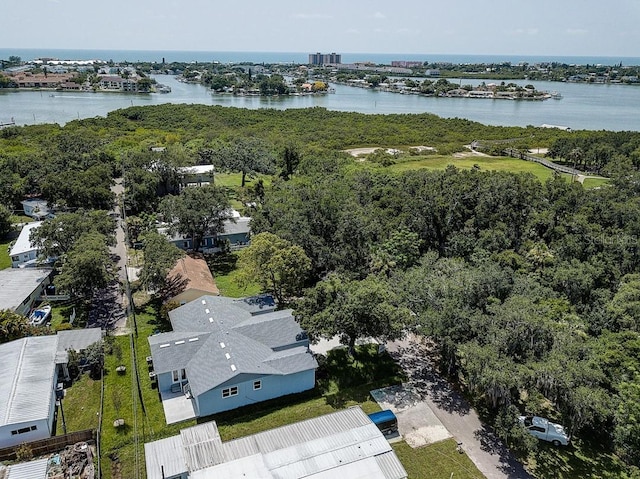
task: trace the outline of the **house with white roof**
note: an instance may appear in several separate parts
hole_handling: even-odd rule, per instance
[[[308,337],[295,320],[291,310],[276,310],[276,305],[270,296],[237,299],[207,295],[173,310],[168,314],[174,331],[148,337],[153,368],[152,377],[156,377],[168,423],[195,417],[201,417],[270,399],[311,389],[315,386],[315,371],[318,365],[310,350]],[[180,400],[179,414],[174,416],[171,402],[175,399]]]
[[[50,437],[53,432],[53,423],[56,404],[55,389],[58,377],[56,364],[57,336],[38,336],[25,338],[0,344],[0,354],[3,366],[0,370],[0,438],[0,447],[8,447],[22,443]]]
[[[181,430],[179,435],[145,444],[145,455],[147,479],[201,479],[216,478],[237,479],[245,478],[262,479],[286,478],[291,479],[311,478],[316,479],[407,479],[407,473],[386,438],[360,407],[356,406],[311,419],[225,442],[221,439],[215,422],[209,422]]]
[[[27,317],[36,304],[43,296],[46,291],[47,286],[51,285],[51,276],[52,270],[40,268],[8,268],[0,271],[0,310],[10,310]]]
[[[0,344],[0,356],[2,363],[0,370],[0,442],[0,448],[8,447],[23,443],[47,438],[52,435],[56,406],[56,389],[58,382],[63,376],[68,360],[68,351],[72,349],[79,351],[102,339],[102,331],[96,328],[91,329],[68,331],[54,335],[28,337]]]
[[[33,231],[40,227],[42,220],[25,224],[9,253],[12,263],[12,268],[17,268],[34,267],[38,265],[39,247],[30,240],[30,236]],[[51,262],[50,258],[45,262]]]

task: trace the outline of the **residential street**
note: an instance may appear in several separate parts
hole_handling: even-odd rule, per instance
[[[449,432],[462,446],[464,451],[488,479],[527,479],[532,478],[495,435],[490,428],[482,424],[477,414],[462,397],[453,390],[448,383],[434,369],[427,354],[426,347],[416,336],[410,336],[406,339],[387,344],[387,349],[393,358],[399,362],[409,377],[409,383],[421,397]]]
[[[100,327],[106,330],[113,330],[115,334],[124,334],[128,332],[126,328],[126,313],[125,296],[122,292],[121,287],[126,278],[127,252],[119,204],[117,201],[112,213],[116,222],[116,245],[110,249],[117,275],[109,287],[94,294],[88,319],[87,327]],[[122,185],[122,179],[117,179],[115,184],[111,189],[117,196],[121,195],[124,189]]]

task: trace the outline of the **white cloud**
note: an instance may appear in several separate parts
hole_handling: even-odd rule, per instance
[[[570,28],[566,30],[566,33],[570,35],[584,35],[588,33],[588,30],[584,29],[576,28]]]
[[[373,14],[373,16],[374,18],[379,19],[384,19],[387,17],[384,14],[378,11]]]
[[[296,13],[291,15],[291,18],[302,19],[327,19],[332,18],[331,15],[319,13]]]

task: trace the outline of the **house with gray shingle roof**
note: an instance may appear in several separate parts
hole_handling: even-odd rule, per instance
[[[314,387],[317,363],[310,351],[308,337],[295,320],[291,310],[276,310],[274,301],[268,297],[236,299],[218,296],[204,296],[173,310],[169,314],[174,331],[150,336],[148,340],[151,347],[152,363],[159,390],[163,399],[178,392],[189,399],[196,417],[201,417],[289,394],[305,391]]]

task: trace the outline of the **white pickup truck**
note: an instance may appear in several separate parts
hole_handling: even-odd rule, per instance
[[[532,435],[542,440],[550,442],[555,446],[563,445],[567,446],[571,438],[565,431],[562,425],[551,422],[547,419],[536,416],[520,416],[519,421],[527,430]]]

